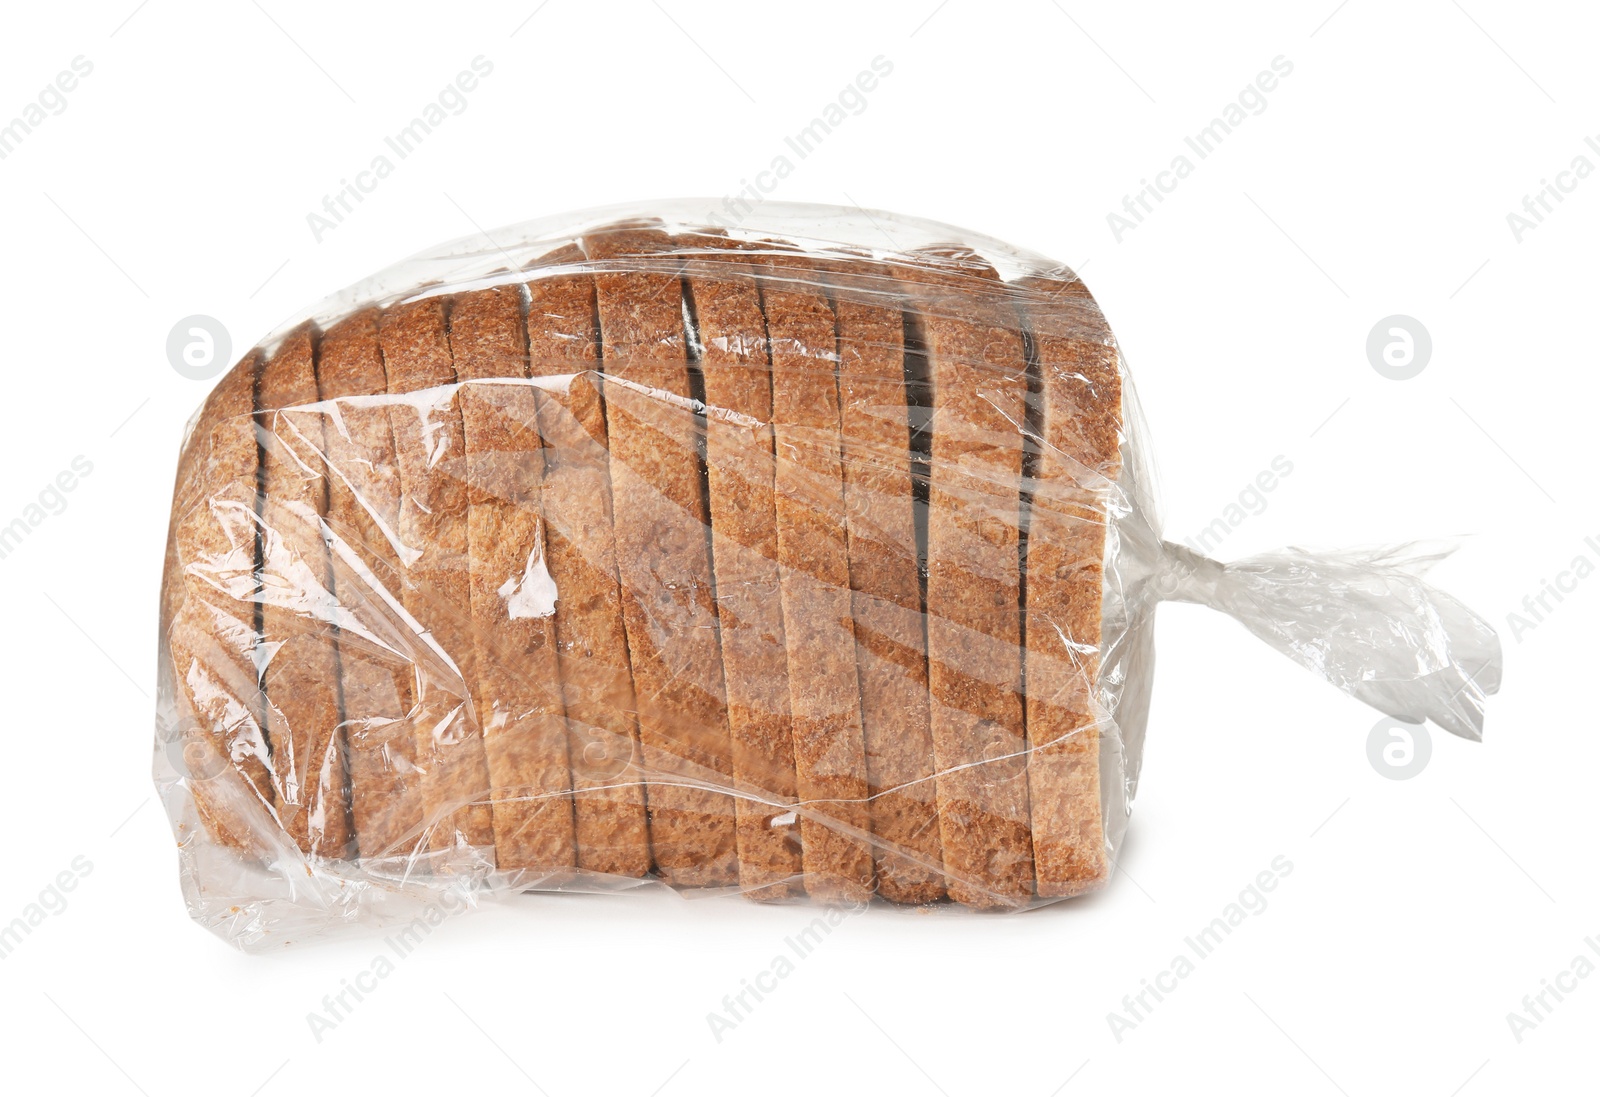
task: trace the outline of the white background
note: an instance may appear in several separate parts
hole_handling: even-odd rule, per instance
[[[6,658],[4,923],[81,855],[93,870],[0,967],[6,1071],[75,1092],[160,1094],[412,1092],[681,1093],[1127,1094],[1206,1085],[1236,1093],[1570,1093],[1591,1071],[1600,977],[1589,977],[1519,1042],[1506,1019],[1600,936],[1591,688],[1600,579],[1585,580],[1533,630],[1513,639],[1506,616],[1570,564],[1600,527],[1593,489],[1597,178],[1588,178],[1519,243],[1505,217],[1599,136],[1594,17],[1579,5],[1462,1],[1101,5],[1068,1],[754,4],[693,2],[330,5],[296,0],[15,5],[0,36],[0,121],[23,109],[78,54],[94,71],[0,166],[7,327],[0,525],[13,519],[79,454],[94,470],[0,567]],[[534,897],[447,924],[319,1043],[305,1018],[382,947],[360,939],[249,959],[188,922],[179,894],[172,837],[150,785],[157,590],[177,442],[208,384],[179,378],[164,354],[168,329],[193,312],[222,319],[239,351],[321,296],[432,243],[540,215],[630,199],[735,193],[879,54],[894,72],[772,197],[887,208],[965,225],[1081,266],[1120,336],[1150,418],[1169,538],[1196,534],[1280,453],[1295,470],[1218,553],[1478,533],[1435,577],[1501,629],[1507,669],[1481,745],[1435,733],[1430,766],[1407,782],[1375,773],[1365,747],[1376,718],[1204,608],[1165,606],[1145,773],[1120,874],[1103,895],[1015,917],[921,917],[880,909],[848,920],[739,1026],[716,1041],[705,1019],[817,911],[666,897]],[[479,54],[494,72],[426,143],[319,244],[305,218]],[[1279,854],[1294,865],[1269,902],[1119,1043],[1106,1020]],[[1121,243],[1106,218],[1280,54],[1294,72]],[[1435,353],[1414,381],[1380,378],[1363,349],[1374,323],[1399,312],[1426,323]]]

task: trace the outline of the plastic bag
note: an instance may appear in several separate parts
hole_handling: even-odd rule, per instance
[[[1083,283],[1066,267],[958,228],[863,211],[769,204],[739,226],[702,221],[688,204],[656,204],[533,223],[424,254],[342,293],[270,337],[223,378],[196,418],[180,457],[163,590],[155,779],[178,839],[183,887],[195,920],[249,951],[530,890],[615,890],[662,883],[685,891],[1016,910],[1095,889],[1109,879],[1135,790],[1152,682],[1154,609],[1163,598],[1212,604],[1336,686],[1388,712],[1476,738],[1500,662],[1493,630],[1419,577],[1444,550],[1423,546],[1316,555],[1293,549],[1224,565],[1159,538],[1137,405],[1109,327]]]

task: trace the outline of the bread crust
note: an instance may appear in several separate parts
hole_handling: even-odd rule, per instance
[[[261,368],[256,417],[262,445],[261,570],[263,610],[263,643],[269,657],[261,675],[265,692],[266,735],[272,744],[276,811],[284,829],[304,853],[331,858],[348,857],[351,845],[347,782],[337,694],[339,675],[334,620],[336,603],[328,554],[319,523],[328,513],[322,412],[294,410],[319,401],[315,371],[316,331],[308,324],[290,333]]]
[[[455,296],[449,304],[449,327],[469,469],[470,602],[476,657],[476,698],[491,782],[497,868],[542,876],[545,883],[567,876],[576,862],[567,744],[541,499],[543,468],[535,390],[530,386],[471,383],[491,378],[525,378],[528,371],[520,291],[514,287],[498,287]]]
[[[464,446],[459,399],[446,387],[455,383],[442,300],[430,297],[385,309],[378,325],[389,394],[398,396],[438,389],[429,396],[391,403],[390,418],[402,492],[399,520],[401,542],[414,554],[403,589],[404,607],[429,634],[419,646],[414,678],[418,766],[423,770],[427,848],[435,850],[469,847],[485,860],[493,858],[494,840],[489,775],[480,726],[474,714],[471,683],[476,681],[476,654],[471,631],[468,508]]]
[[[589,260],[600,262],[626,256],[664,256],[673,273],[638,270],[594,275],[601,334],[617,560],[646,767],[654,775],[647,787],[653,857],[661,877],[686,887],[728,885],[738,880],[734,798],[698,783],[731,783],[733,770],[708,544],[708,517],[697,450],[697,426],[687,401],[690,396],[681,289],[669,236],[640,228],[599,234],[582,241]]]
[[[188,539],[187,546],[197,549],[197,523],[203,521],[210,489],[235,485],[249,489],[249,508],[254,512],[258,457],[253,418],[256,380],[261,360],[260,350],[253,350],[227,372],[208,395],[179,454],[164,565],[159,624],[160,635],[165,638],[180,606],[186,601],[189,576],[185,566],[194,558],[179,555],[180,526]],[[237,602],[235,615],[248,622],[255,618],[254,601]],[[255,556],[255,530],[253,524],[239,529],[247,537],[252,567]],[[234,543],[224,540],[231,550]]]
[[[273,807],[272,761],[264,730],[263,697],[256,669],[261,640],[258,601],[258,448],[253,413],[260,354],[254,350],[223,376],[206,400],[187,445],[180,454],[161,602],[161,628],[178,724],[167,731],[177,767],[187,781],[203,825],[220,844],[250,856],[264,855],[268,838],[279,826]]]
[[[281,840],[282,830],[274,804],[270,759],[260,725],[260,690],[253,660],[260,635],[224,610],[196,597],[179,605],[167,634],[175,689],[173,701],[179,723],[166,747],[191,792],[201,823],[218,843],[251,858],[267,858]]]
[[[714,571],[735,780],[753,794],[737,798],[740,885],[752,899],[790,898],[802,891],[801,827],[794,812],[797,790],[778,558],[771,379],[765,323],[754,273],[744,259],[732,254],[690,263],[688,284],[697,325],[707,406],[706,445]],[[701,244],[721,248],[728,242],[708,237]]]
[[[1071,896],[1102,886],[1108,875],[1100,784],[1100,736],[1094,693],[1099,674],[1108,488],[1120,472],[1121,391],[1115,345],[1103,316],[1082,282],[1033,279],[1022,284],[1030,292],[1018,302],[1019,313],[1032,332],[1040,374],[1038,445],[1029,526],[1026,597],[1026,698],[1030,750],[1028,764],[1037,892],[1042,896]]]
[[[546,454],[542,495],[549,567],[557,590],[555,626],[571,768],[578,866],[586,871],[637,878],[651,871],[651,853],[639,737],[613,531],[607,429],[597,369],[598,349],[593,281],[588,275],[565,275],[535,280],[528,285],[528,366],[532,377],[575,374],[564,390],[554,385],[538,393],[539,426]]]
[[[827,297],[803,258],[763,257],[762,298],[771,350],[774,430],[777,450],[776,487],[777,544],[799,797],[810,809],[801,816],[806,890],[812,897],[831,902],[865,902],[875,886],[863,735],[845,515],[836,372],[838,360],[834,316]]]

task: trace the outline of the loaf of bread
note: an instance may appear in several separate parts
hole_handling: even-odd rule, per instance
[[[1147,631],[1110,588],[1105,560],[1123,469],[1124,387],[1115,344],[1094,300],[1069,270],[999,244],[919,222],[810,211],[743,227],[640,214],[526,231],[516,245],[457,249],[344,295],[243,358],[222,380],[196,420],[180,460],[162,601],[162,701],[169,801],[191,864],[233,864],[233,900],[336,905],[350,892],[454,886],[499,890],[620,888],[650,880],[752,896],[1017,909],[1103,884],[1124,799],[1124,731],[1113,722],[1128,659],[1139,658]],[[312,900],[293,890],[292,874],[336,883]]]

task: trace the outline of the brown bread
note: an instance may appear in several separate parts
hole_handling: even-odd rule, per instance
[[[201,821],[223,845],[260,857],[268,849],[267,837],[279,829],[274,809],[271,756],[263,729],[264,715],[256,668],[261,638],[258,567],[258,445],[253,416],[260,353],[252,352],[223,376],[206,401],[179,462],[161,604],[162,636],[171,671],[176,725],[167,729],[168,748],[180,773],[187,776]]]
[[[449,328],[469,470],[470,605],[476,657],[476,706],[482,728],[492,794],[497,868],[553,878],[576,864],[567,744],[555,639],[555,587],[549,573],[540,497],[543,468],[535,391],[531,386],[477,383],[489,378],[526,378],[527,360],[520,293],[516,287],[498,287],[455,296],[449,305]]]
[[[707,407],[706,445],[713,558],[735,780],[751,794],[737,799],[740,884],[755,899],[780,899],[801,892],[801,829],[795,814],[796,774],[779,573],[774,487],[771,373],[760,297],[751,267],[737,255],[702,258],[690,263],[688,284],[697,326]],[[707,248],[723,248],[727,241],[708,236],[699,242]]]
[[[640,746],[613,532],[607,429],[597,369],[598,348],[593,281],[587,274],[540,278],[528,284],[529,371],[534,378],[575,374],[566,386],[553,383],[538,393],[539,425],[546,454],[542,495],[549,567],[557,590],[555,624],[571,766],[578,866],[584,870],[635,878],[649,873],[651,859]]]
[[[233,368],[208,400],[180,459],[162,596],[163,710],[174,714],[172,755],[214,840],[255,858],[358,856],[381,874],[496,867],[522,886],[558,886],[580,872],[631,880],[653,873],[674,886],[737,886],[751,897],[927,903],[946,897],[976,908],[1009,908],[1098,888],[1108,876],[1101,789],[1100,643],[1107,514],[1120,467],[1122,396],[1115,344],[1094,300],[1071,273],[1006,282],[975,252],[940,248],[890,260],[631,222],[608,226],[508,277],[526,281],[354,309],[321,335],[309,323]]]
[[[397,549],[401,490],[387,405],[361,398],[384,392],[386,380],[378,333],[378,310],[367,308],[334,325],[321,337],[316,366],[322,400],[334,402],[324,423],[329,478],[328,524],[336,541],[334,560],[338,598],[347,613],[338,638],[341,712],[351,790],[351,813],[358,855],[364,859],[409,856],[423,833],[422,775],[416,764],[416,734],[411,719],[412,665],[418,640],[402,610],[392,604],[405,570]]]
[[[898,903],[928,903],[943,897],[942,855],[929,714],[926,642],[916,531],[903,321],[895,284],[880,265],[857,261],[829,266],[838,333],[840,422],[852,600],[873,833],[882,844],[875,849],[879,894]]]
[[[266,697],[266,734],[272,746],[276,807],[282,827],[305,853],[335,858],[348,856],[351,843],[343,740],[339,732],[338,671],[334,618],[336,604],[330,564],[320,525],[327,512],[327,484],[323,459],[323,416],[319,411],[292,410],[319,400],[314,363],[316,344],[314,328],[306,324],[290,333],[264,365],[259,379],[256,418],[262,446],[261,571],[263,611],[263,645],[269,657],[261,675]]]
[[[834,316],[827,297],[802,259],[771,255],[763,260],[762,298],[770,343],[775,441],[780,456],[776,472],[777,543],[799,797],[811,807],[801,820],[806,890],[813,897],[834,902],[861,902],[870,897],[874,879],[859,685],[857,678],[840,447]]]
[[[1108,489],[1120,472],[1120,381],[1111,331],[1082,281],[1037,280],[1024,283],[1031,292],[1018,306],[1032,333],[1040,371],[1039,442],[1031,504],[1026,567],[1026,669],[1031,809],[1037,891],[1042,896],[1074,895],[1103,885],[1108,872],[1102,817],[1097,712],[1093,697],[1098,676]]]
[[[600,234],[583,240],[586,257],[597,262],[635,256],[664,256],[670,271],[597,272],[595,280],[601,334],[617,559],[646,767],[657,775],[647,786],[653,858],[658,871],[669,882],[690,886],[730,885],[738,880],[735,813],[732,796],[703,786],[732,781],[732,760],[708,546],[708,520],[690,391],[681,288],[668,236],[642,228]]]
[[[1027,387],[1027,359],[1015,315],[998,283],[987,293],[979,280],[996,280],[987,266],[930,255],[927,267],[898,266],[895,273],[916,283],[916,304],[932,387],[931,479],[927,541],[927,619],[931,714],[944,862],[951,898],[980,909],[1025,903],[1033,889],[1021,659],[1019,524]]]
[[[386,309],[379,323],[389,394],[413,397],[390,405],[391,426],[402,491],[399,525],[400,539],[412,555],[403,589],[405,608],[430,635],[418,649],[415,704],[418,765],[422,770],[428,847],[437,851],[470,846],[480,857],[493,858],[494,839],[488,770],[480,728],[473,714],[472,683],[476,681],[470,610],[468,503],[464,446],[459,399],[448,387],[455,382],[442,301],[436,296]]]

